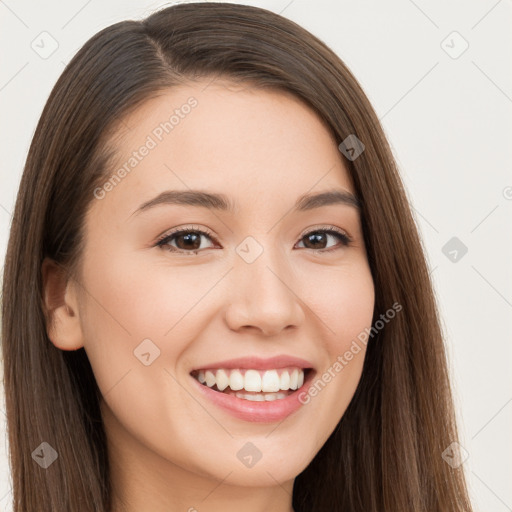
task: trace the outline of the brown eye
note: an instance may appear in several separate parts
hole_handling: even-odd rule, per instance
[[[341,242],[341,246],[345,247],[349,245],[351,241],[350,237],[343,232],[333,229],[326,230],[323,229],[312,231],[303,236],[301,240],[305,241],[306,248],[316,250],[320,250],[326,252],[340,248],[336,246],[328,248],[325,247],[329,236],[337,238]]]
[[[202,237],[214,240],[213,235],[206,231],[190,227],[185,229],[180,229],[170,233],[161,238],[155,245],[174,253],[197,255],[199,251],[212,247],[205,247],[201,250],[201,241]],[[299,243],[305,243],[305,248],[322,252],[328,252],[349,246],[352,240],[347,234],[332,225],[329,229],[317,229],[303,235]],[[342,243],[327,248],[326,245],[329,241],[329,237],[336,238]]]
[[[167,235],[157,243],[157,246],[165,248],[172,252],[176,252],[196,254],[200,249],[202,237],[212,238],[207,232],[201,230],[183,229]],[[175,241],[176,246],[170,245]]]

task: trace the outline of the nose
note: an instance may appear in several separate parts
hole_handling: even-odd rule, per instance
[[[232,289],[229,295],[229,305],[226,310],[225,318],[229,328],[235,331],[250,330],[260,331],[267,336],[278,335],[282,330],[300,327],[305,317],[302,301],[300,297],[300,282],[294,276],[283,254],[276,255],[273,251],[266,249],[256,260],[250,263],[237,256],[235,266],[230,275]]]

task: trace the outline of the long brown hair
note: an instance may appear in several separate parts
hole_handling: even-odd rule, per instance
[[[99,408],[100,394],[84,349],[64,351],[55,347],[47,337],[48,317],[43,300],[41,263],[48,256],[65,268],[68,277],[75,276],[83,249],[84,218],[95,188],[111,175],[107,145],[109,131],[124,116],[158,92],[199,77],[225,77],[254,87],[283,89],[302,99],[326,122],[338,144],[353,133],[366,147],[358,159],[344,159],[361,202],[363,232],[375,288],[374,323],[394,302],[403,306],[400,313],[368,341],[362,376],[353,399],[334,431],[306,469],[296,477],[293,493],[294,511],[411,512],[471,511],[462,467],[453,468],[442,459],[442,451],[458,440],[443,339],[430,276],[415,222],[390,148],[377,117],[361,87],[341,59],[322,42],[297,24],[265,9],[236,4],[207,2],[174,5],[156,12],[144,20],[118,22],[94,35],[69,63],[50,94],[32,140],[15,205],[3,276],[2,344],[14,512],[109,512],[112,506],[106,439]],[[58,452],[58,460],[43,471],[35,462],[32,453],[45,441]]]

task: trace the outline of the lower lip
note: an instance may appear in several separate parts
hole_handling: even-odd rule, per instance
[[[316,372],[311,370],[304,381],[303,385],[285,398],[271,401],[251,401],[239,398],[235,396],[213,390],[207,386],[202,384],[192,376],[191,377],[203,394],[215,404],[236,417],[245,421],[256,422],[276,422],[284,419],[304,405],[303,403],[299,401],[299,396],[303,396],[308,389]]]

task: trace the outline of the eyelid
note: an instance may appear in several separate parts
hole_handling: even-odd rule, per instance
[[[314,232],[319,231],[333,231],[337,233],[346,236],[352,243],[353,239],[346,230],[337,227],[333,225],[319,225],[312,228],[308,228],[301,234],[299,238],[302,238],[307,235]]]
[[[194,232],[206,235],[213,241],[217,242],[216,238],[210,229],[194,225],[184,225],[186,226],[177,227],[160,235],[154,245],[157,246],[163,247],[167,244],[161,243],[173,236],[178,235],[181,233]],[[335,233],[342,238],[342,246],[348,247],[352,244],[354,240],[350,234],[345,230],[333,225],[321,225],[308,228],[299,236],[299,243],[307,235],[317,232]],[[186,251],[178,249],[170,252],[196,254],[204,249]],[[327,249],[318,249],[318,252],[323,253],[338,250],[340,247],[335,246]]]
[[[174,228],[166,232],[158,237],[155,243],[156,246],[162,241],[171,236],[177,234],[181,232],[190,232],[188,231],[204,233],[210,237],[214,240],[216,239],[213,233],[208,228],[204,228],[196,225],[185,225],[185,226]]]
[[[186,225],[182,227],[178,227],[166,232],[158,237],[155,243],[157,243],[170,236],[174,234],[178,233],[182,231],[194,231],[203,232],[212,238],[215,239],[214,235],[208,228],[204,228],[196,225]],[[332,230],[340,234],[344,235],[352,241],[354,240],[347,231],[336,226],[332,225],[320,225],[312,228],[306,228],[302,234],[298,236],[301,238],[312,232],[324,230]]]

